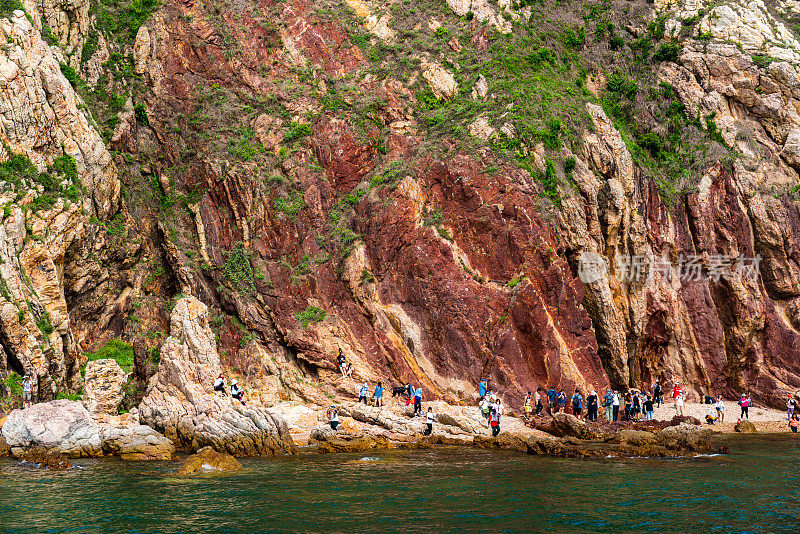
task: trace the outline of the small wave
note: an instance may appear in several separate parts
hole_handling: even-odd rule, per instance
[[[694,456],[695,458],[700,457],[713,457],[722,456],[722,454],[716,453],[710,453],[708,454],[697,454]]]
[[[380,461],[380,458],[378,457],[371,457],[367,456],[360,459],[360,461]]]

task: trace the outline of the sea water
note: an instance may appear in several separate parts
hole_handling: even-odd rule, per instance
[[[741,437],[730,444],[734,454],[724,456],[676,459],[583,460],[536,457],[518,453],[461,448],[373,452],[369,454],[304,455],[273,459],[243,459],[244,471],[228,476],[174,477],[178,462],[140,463],[108,459],[74,460],[76,468],[63,472],[45,471],[11,460],[0,460],[0,533],[79,533],[112,532],[151,533],[254,532],[625,532],[800,532],[800,470],[797,463],[800,442],[793,435]]]

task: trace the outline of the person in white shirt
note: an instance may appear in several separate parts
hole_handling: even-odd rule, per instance
[[[336,432],[339,422],[338,410],[335,405],[331,405],[331,406],[327,413],[331,428]]]
[[[613,421],[618,421],[620,404],[620,398],[618,392],[614,391],[612,399],[612,409]]]
[[[489,402],[486,397],[485,397],[480,400],[479,407],[484,418],[488,421],[489,419],[491,407]]]
[[[724,420],[724,403],[722,397],[720,396],[716,404],[717,419],[720,423],[725,421]]]
[[[432,428],[434,420],[434,414],[431,407],[429,407],[427,412],[426,419],[426,429],[423,433],[423,435],[432,435]]]
[[[226,387],[224,378],[222,372],[214,382],[214,392],[221,392],[223,396],[226,396]]]
[[[677,397],[676,400],[675,404],[676,410],[676,415],[681,416],[685,415],[684,414],[684,396],[682,392],[680,392]]]
[[[241,404],[246,406],[244,399],[243,401],[244,394],[243,389],[238,386],[238,382],[235,378],[231,383],[231,397],[241,402]]]
[[[32,386],[29,375],[25,375],[23,379],[23,409],[32,406]]]

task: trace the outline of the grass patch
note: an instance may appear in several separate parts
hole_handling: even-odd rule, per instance
[[[134,354],[132,345],[119,339],[111,339],[103,346],[95,352],[85,354],[88,361],[95,361],[103,359],[112,359],[116,361],[125,373],[131,372],[134,365]]]
[[[304,330],[311,324],[316,324],[324,320],[326,316],[326,311],[321,308],[313,306],[309,306],[303,311],[295,314],[295,317],[298,321]]]

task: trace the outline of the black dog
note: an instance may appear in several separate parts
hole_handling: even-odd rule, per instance
[[[394,386],[392,389],[392,397],[401,396],[405,394],[407,389],[406,386]]]

